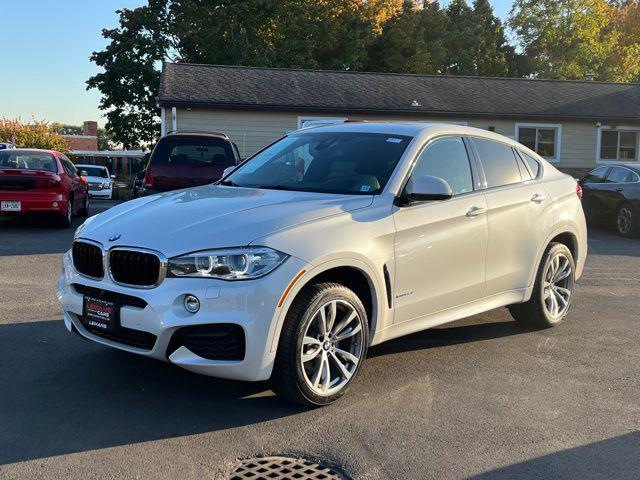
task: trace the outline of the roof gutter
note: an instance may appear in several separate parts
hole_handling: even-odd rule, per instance
[[[588,115],[566,115],[551,113],[524,113],[467,112],[461,111],[439,111],[423,109],[380,109],[356,107],[343,107],[289,106],[282,105],[229,103],[215,102],[202,102],[165,99],[158,99],[158,106],[169,108],[202,108],[226,110],[259,111],[295,112],[304,113],[339,113],[343,114],[354,113],[401,115],[422,116],[428,115],[441,117],[456,116],[472,118],[520,119],[524,118],[539,119],[558,119],[592,121],[611,121],[640,122],[640,117],[617,117],[602,115],[594,116]]]

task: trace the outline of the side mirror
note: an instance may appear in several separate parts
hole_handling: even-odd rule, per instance
[[[226,168],[225,168],[223,172],[222,178],[226,177],[228,175],[234,170],[235,170],[236,166],[231,166]]]
[[[114,180],[116,179],[116,176],[114,175],[110,175],[110,178]]]
[[[85,177],[88,176],[88,172],[86,170],[82,170],[79,172],[79,176]]]
[[[428,175],[416,179],[412,178],[407,184],[403,194],[396,200],[396,205],[401,206],[406,206],[416,202],[445,200],[449,199],[453,196],[451,188],[447,181],[441,178]]]

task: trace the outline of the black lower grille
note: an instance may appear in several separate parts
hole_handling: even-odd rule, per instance
[[[239,325],[231,324],[213,324],[209,325],[204,325],[184,327],[176,331],[172,337],[167,350],[167,358],[180,347],[184,346],[193,353],[206,359],[213,360],[225,360],[236,361],[243,360],[245,355],[245,342],[244,331]]]
[[[115,332],[108,332],[88,324],[82,317],[81,322],[86,330],[95,335],[110,341],[145,350],[151,350],[155,344],[157,337],[153,334],[120,326]]]
[[[72,252],[74,267],[78,272],[91,277],[100,278],[104,277],[103,260],[102,252],[101,248],[95,245],[81,241],[77,241],[73,243]]]
[[[101,299],[115,302],[121,305],[131,306],[139,308],[144,308],[147,306],[147,302],[140,298],[133,296],[102,289],[79,284],[73,284],[72,286],[77,293]]]
[[[137,286],[153,286],[158,283],[160,275],[160,260],[158,256],[152,253],[143,252],[134,250],[112,250],[109,255],[109,268],[114,281],[119,283]]]

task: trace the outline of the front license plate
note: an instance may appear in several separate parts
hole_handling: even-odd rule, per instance
[[[19,201],[3,201],[1,202],[0,203],[0,211],[19,212],[21,211],[21,202]]]
[[[116,330],[118,321],[118,305],[113,302],[95,298],[94,297],[84,296],[83,307],[83,311],[84,323],[90,326],[106,331],[112,331]]]

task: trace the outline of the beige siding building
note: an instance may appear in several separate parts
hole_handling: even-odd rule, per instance
[[[342,120],[451,122],[494,131],[517,140],[533,149],[562,169],[578,173],[602,163],[639,161],[640,123],[640,85],[576,81],[566,81],[336,72],[177,64],[165,64],[159,97],[163,135],[170,131],[213,131],[226,133],[237,145],[244,159],[284,135],[315,121]]]

